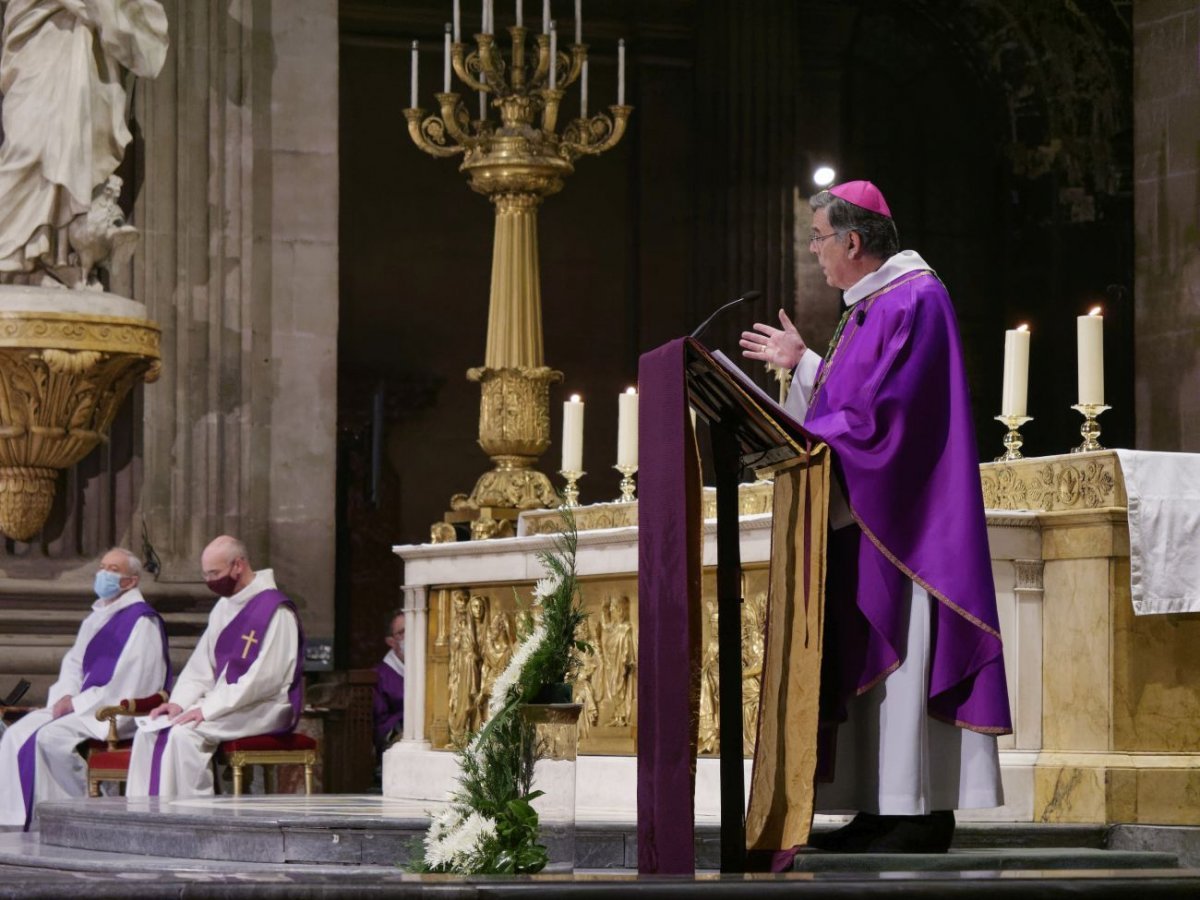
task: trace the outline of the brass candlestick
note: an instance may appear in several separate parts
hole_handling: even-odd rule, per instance
[[[636,500],[634,475],[638,469],[638,465],[618,464],[613,467],[623,475],[622,479],[620,483],[620,492],[619,502],[632,502]]]
[[[1084,422],[1081,426],[1080,431],[1084,439],[1081,445],[1071,449],[1072,453],[1086,452],[1104,449],[1098,441],[1101,430],[1096,418],[1111,407],[1101,404],[1078,404],[1071,407],[1085,417]]]
[[[562,470],[558,473],[565,479],[567,483],[562,493],[561,508],[577,508],[579,505],[579,490],[577,482],[587,472],[571,470]]]
[[[1007,462],[1023,458],[1019,448],[1024,444],[1018,429],[1028,422],[1032,421],[1032,417],[1024,416],[1002,415],[994,417],[1009,429],[1002,441],[1005,448],[1005,453],[995,458],[995,462]]]
[[[558,506],[559,498],[548,478],[534,467],[550,444],[548,386],[561,380],[563,374],[544,365],[536,219],[542,198],[560,191],[578,156],[602,154],[621,141],[632,108],[621,104],[567,121],[559,134],[558,117],[566,89],[581,79],[589,46],[580,42],[552,55],[550,36],[518,26],[506,28],[510,41],[507,54],[494,34],[476,34],[473,46],[456,41],[451,48],[453,72],[469,92],[480,92],[498,112],[498,121],[473,117],[459,92],[436,93],[437,112],[414,107],[403,110],[411,138],[421,150],[436,157],[463,156],[460,170],[467,174],[472,189],[489,197],[496,213],[485,363],[467,375],[481,384],[479,442],[495,466],[479,478],[470,496],[457,495],[451,502],[454,509],[475,514]]]

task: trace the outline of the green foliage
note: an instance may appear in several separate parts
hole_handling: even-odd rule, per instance
[[[461,769],[458,787],[450,797],[450,811],[436,818],[425,840],[424,852],[407,867],[412,872],[456,872],[462,874],[525,874],[539,872],[549,861],[546,847],[538,843],[538,814],[531,804],[542,792],[531,790],[538,753],[535,727],[521,715],[521,706],[534,700],[544,685],[572,682],[579,669],[579,652],[591,652],[591,646],[575,637],[585,617],[577,587],[575,568],[577,534],[573,517],[566,512],[566,528],[556,539],[552,550],[538,555],[549,576],[540,584],[549,587],[522,618],[518,631],[522,646],[535,639],[526,649],[524,664],[520,663],[521,647],[517,648],[512,666],[521,665],[513,678],[498,677],[497,688],[505,690],[504,704],[457,753]],[[473,847],[461,848],[454,835],[477,834],[478,838]],[[447,854],[447,842],[453,843],[457,853]]]

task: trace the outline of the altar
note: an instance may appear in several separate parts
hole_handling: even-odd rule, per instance
[[[1113,450],[981,465],[989,539],[1015,732],[999,740],[1006,805],[998,809],[962,812],[963,821],[1193,824],[1200,815],[1200,713],[1200,614],[1136,615],[1130,585],[1129,504],[1120,462]],[[454,782],[453,742],[479,726],[492,681],[507,663],[515,638],[515,616],[542,574],[536,553],[550,548],[562,521],[556,510],[523,513],[516,537],[470,542],[396,546],[405,567],[403,601],[406,623],[405,735],[383,755],[384,796],[400,800],[442,800]],[[579,820],[633,819],[636,807],[637,503],[603,503],[577,508],[578,568],[584,605],[590,614],[586,638],[598,651],[586,659],[575,691],[583,707],[577,794]],[[770,484],[760,483],[741,487],[743,748],[748,758],[753,742],[770,537]],[[715,498],[709,493],[705,508],[702,660],[696,818],[713,820],[719,815],[715,619]]]

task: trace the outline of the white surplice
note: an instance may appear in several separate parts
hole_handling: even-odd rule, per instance
[[[82,690],[84,654],[91,640],[116,613],[145,599],[136,587],[109,601],[97,600],[81,626],[75,642],[62,661],[58,680],[49,688],[47,707],[30,712],[12,725],[0,739],[0,825],[19,826],[25,822],[24,802],[17,766],[17,753],[36,730],[34,802],[82,797],[86,794],[86,763],[76,749],[83,740],[107,738],[108,725],[95,719],[95,713],[100,707],[118,704],[122,699],[146,697],[163,688],[166,675],[159,624],[153,617],[143,616],[135,624],[107,684]],[[74,711],[53,721],[51,710],[57,701],[70,695]],[[129,737],[134,727],[131,719],[123,719],[120,730],[122,738]]]
[[[848,720],[838,728],[834,782],[817,785],[816,808],[822,812],[864,812],[888,815],[921,815],[937,810],[988,808],[1004,805],[996,736],[961,729],[929,717],[927,708],[930,656],[931,599],[924,589],[910,581],[907,643],[900,667],[869,691],[848,701]],[[906,273],[930,268],[915,251],[901,251],[845,292],[844,302],[848,308]],[[808,348],[797,366],[784,408],[801,423],[807,414],[822,356]],[[831,479],[830,527],[835,530],[854,524],[841,484]],[[825,652],[837,652],[827,645]]]
[[[213,793],[211,758],[221,741],[279,731],[289,726],[293,713],[288,694],[295,669],[299,647],[297,620],[291,610],[281,605],[273,615],[255,660],[235,684],[227,683],[224,671],[215,671],[215,645],[224,628],[243,610],[248,601],[262,592],[276,587],[272,569],[259,570],[249,585],[231,597],[219,599],[210,615],[208,625],[172,692],[170,701],[186,711],[198,706],[204,717],[204,722],[172,728],[161,760],[158,797],[205,795]],[[148,796],[153,751],[160,731],[171,724],[164,716],[155,720],[141,719],[135,736],[126,794],[131,797]]]

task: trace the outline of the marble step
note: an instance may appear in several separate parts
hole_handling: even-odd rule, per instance
[[[40,805],[40,848],[57,863],[75,852],[158,858],[194,866],[206,860],[222,863],[323,866],[387,867],[408,861],[428,825],[427,806],[373,796],[280,796],[220,797],[168,802],[107,798]],[[1164,869],[1178,866],[1178,855],[1147,844],[1110,850],[1104,826],[977,824],[966,823],[958,827],[954,851],[943,855],[844,855],[811,853],[797,856],[797,871],[834,872],[1009,870]],[[588,869],[632,869],[636,867],[636,829],[631,821],[581,821],[577,827],[577,866]],[[714,821],[697,824],[697,867],[712,870],[719,866],[719,827]]]

